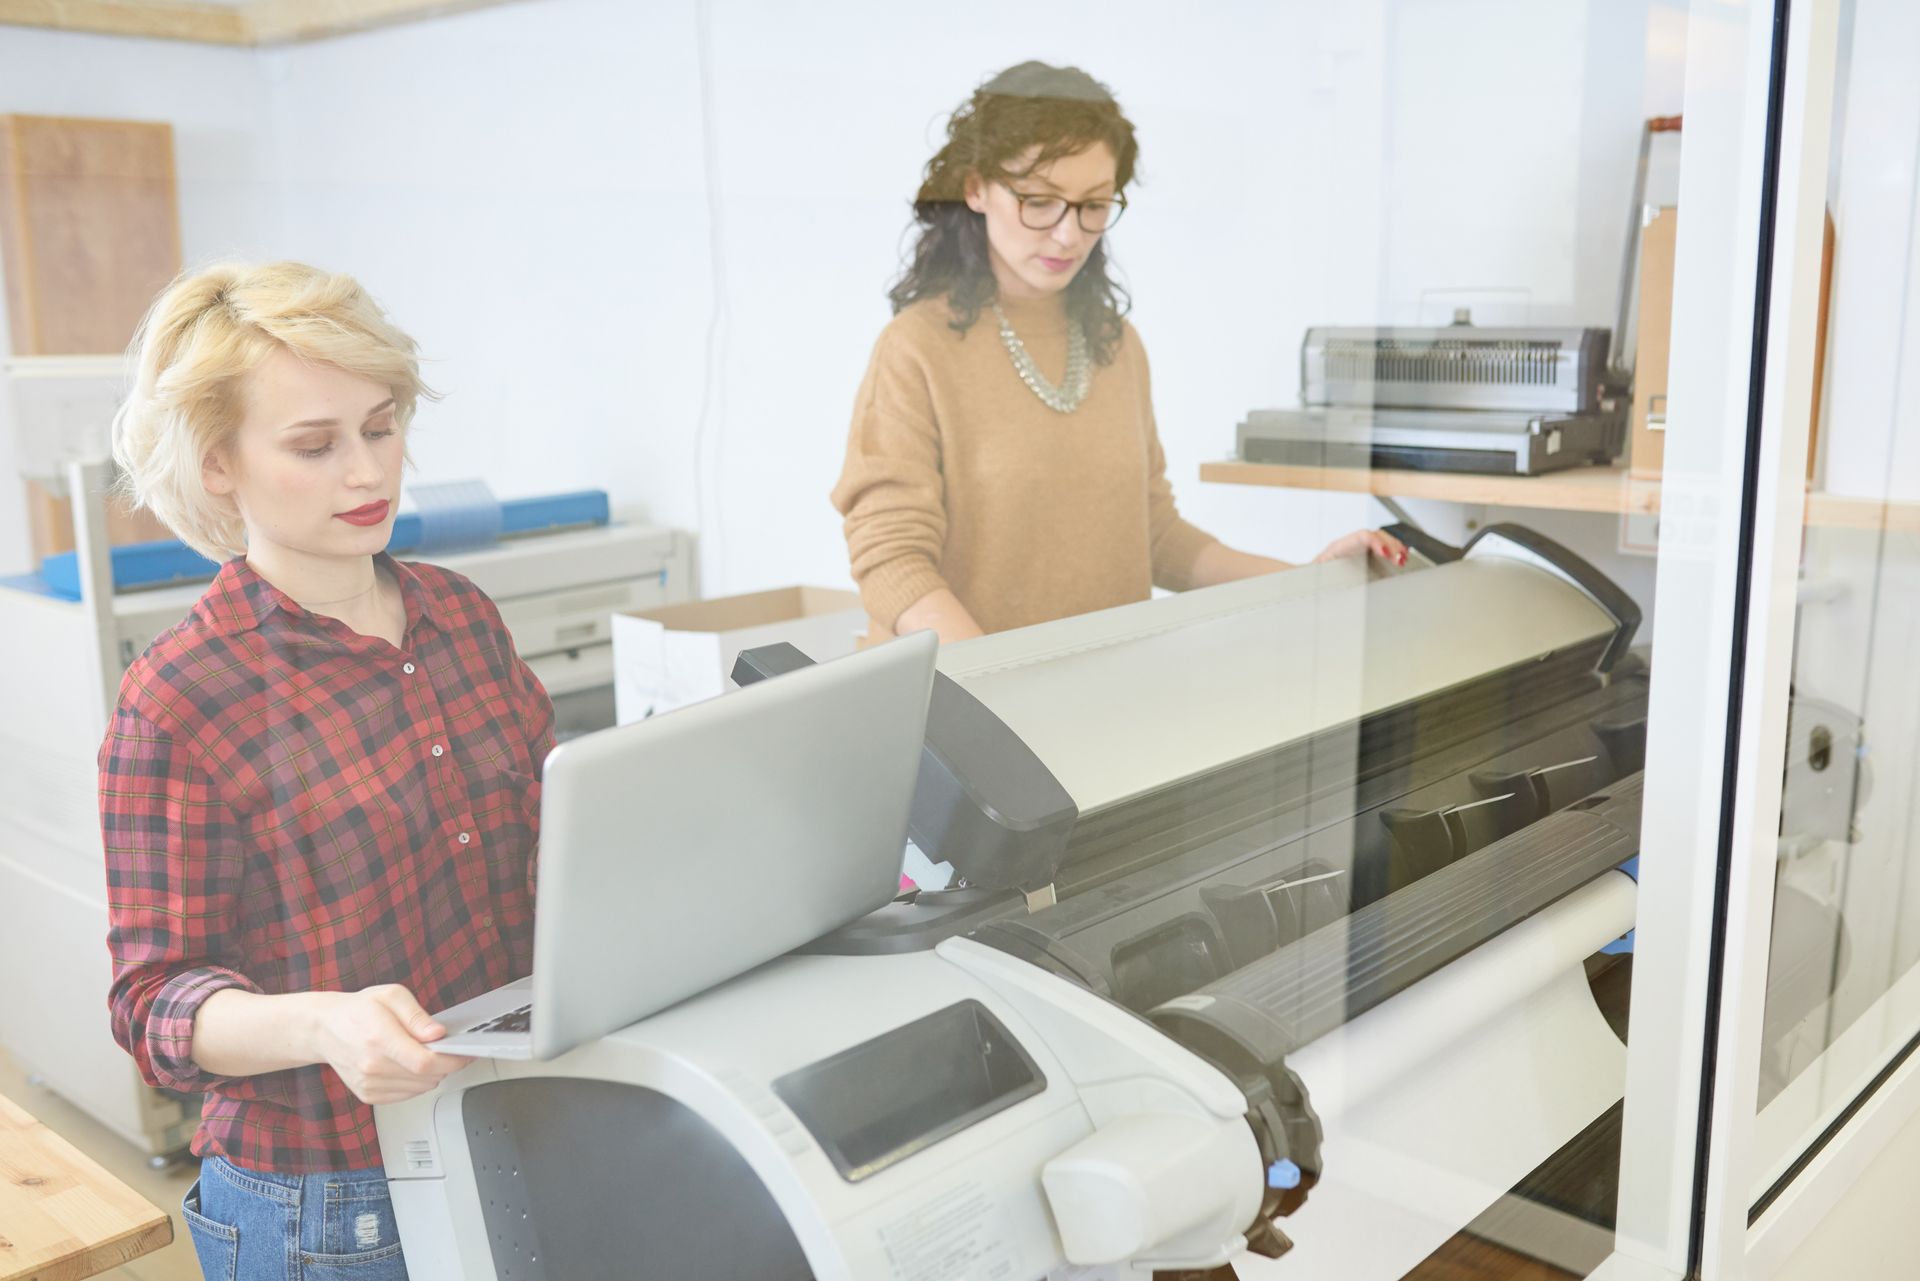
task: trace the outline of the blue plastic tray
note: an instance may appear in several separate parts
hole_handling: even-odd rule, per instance
[[[110,554],[115,591],[136,590],[211,579],[219,566],[175,539],[116,546]],[[546,496],[502,501],[502,536],[534,533],[550,529],[604,525],[610,522],[610,504],[605,491],[589,490]],[[47,594],[64,600],[81,599],[77,553],[66,552],[43,559],[39,577]],[[387,550],[397,555],[416,548],[420,543],[421,523],[417,512],[397,516]]]

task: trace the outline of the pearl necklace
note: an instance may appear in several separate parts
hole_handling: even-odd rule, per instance
[[[1091,373],[1087,343],[1083,327],[1078,322],[1070,322],[1067,346],[1067,360],[1063,386],[1057,387],[1040,372],[1024,343],[1014,330],[1000,306],[995,302],[992,309],[998,322],[1000,339],[1007,350],[1017,373],[1026,386],[1049,408],[1061,414],[1071,414],[1083,402],[1090,388]]]

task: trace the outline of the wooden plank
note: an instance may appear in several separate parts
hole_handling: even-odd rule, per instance
[[[183,0],[0,0],[0,25],[16,25],[132,37],[167,39],[227,46],[256,46],[309,40],[509,3],[513,0],[250,0],[246,4],[222,5]]]
[[[159,123],[14,115],[4,118],[12,199],[0,211],[0,219],[10,224],[4,240],[8,278],[20,277],[20,290],[9,289],[10,321],[16,355],[108,353],[125,350],[151,299],[179,272],[181,254],[171,126]]]
[[[1628,448],[1629,469],[1638,477],[1657,478],[1661,473],[1664,455],[1664,425],[1649,425],[1649,415],[1658,400],[1658,411],[1664,416],[1667,395],[1673,282],[1678,212],[1674,207],[1662,208],[1642,229],[1634,385]]]
[[[1836,229],[1831,210],[1826,209],[1824,216],[1819,295],[1814,351],[1813,381],[1806,476],[1810,485],[1820,480],[1819,454],[1822,405],[1835,248]]]
[[[1578,1281],[1574,1274],[1506,1249],[1463,1232],[1452,1237],[1405,1276],[1402,1281]],[[1155,1272],[1153,1281],[1233,1281],[1241,1275],[1233,1264],[1211,1269]]]
[[[1581,468],[1535,476],[1495,476],[1389,469],[1329,468],[1225,461],[1201,464],[1202,481],[1312,489],[1496,506],[1622,514],[1658,512],[1659,485],[1631,479],[1622,468]]]
[[[53,494],[42,484],[29,480],[25,486],[32,549],[36,562],[48,556],[74,550],[75,538],[71,499]],[[131,507],[116,495],[108,500],[106,533],[109,544],[115,546],[174,538],[173,534],[149,511]]]
[[[34,350],[39,338],[34,319],[34,298],[32,260],[26,239],[28,227],[26,179],[18,159],[19,146],[16,135],[16,116],[0,116],[0,264],[4,264],[5,296],[12,348],[16,354]]]
[[[319,39],[362,30],[493,7],[512,0],[253,0],[246,10],[254,44],[267,45]]]
[[[1884,529],[1901,533],[1920,533],[1920,502],[1854,497],[1815,492],[1808,495],[1806,522],[1811,527],[1840,528],[1868,530]]]
[[[1450,1239],[1405,1277],[1403,1281],[1579,1281],[1573,1274],[1551,1265],[1519,1254],[1462,1232]]]
[[[13,115],[0,117],[0,260],[4,260],[9,326],[16,355],[116,353],[125,349],[153,297],[179,272],[182,257],[171,126],[157,123]],[[28,506],[35,558],[72,549],[74,541],[69,504],[28,484]],[[155,520],[116,504],[108,530],[110,541],[120,543],[168,536]]]
[[[249,45],[253,40],[245,11],[235,6],[195,3],[184,0],[0,0],[0,24],[25,26],[123,36],[177,40],[220,45]]]
[[[1201,464],[1200,479],[1206,482],[1279,487],[1455,502],[1472,505],[1613,514],[1657,514],[1660,508],[1660,482],[1633,477],[1621,468],[1583,468],[1533,477],[1489,476],[1387,469],[1323,468],[1222,461]],[[1891,530],[1906,533],[1920,532],[1920,502],[1846,496],[1817,492],[1808,494],[1806,522],[1811,527]]]
[[[172,1219],[5,1097],[0,1095],[0,1281],[65,1281],[92,1276],[161,1248],[173,1239]]]

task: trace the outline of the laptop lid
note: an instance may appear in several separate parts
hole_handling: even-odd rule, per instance
[[[532,1055],[550,1059],[804,944],[887,903],[896,894],[938,643],[931,632],[909,636],[646,720],[579,738],[557,747],[545,762],[534,950]]]

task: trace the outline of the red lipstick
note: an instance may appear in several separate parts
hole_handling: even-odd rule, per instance
[[[375,526],[385,520],[390,506],[388,500],[379,500],[347,512],[336,513],[336,517],[356,526]]]

